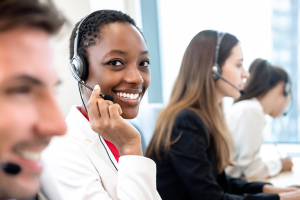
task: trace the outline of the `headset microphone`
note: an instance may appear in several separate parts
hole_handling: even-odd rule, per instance
[[[86,85],[84,81],[80,79],[78,75],[76,73],[74,68],[75,68],[73,64],[70,63],[69,66],[70,72],[71,70],[72,75],[78,82],[86,87],[92,91],[94,90],[89,86],[87,84]],[[100,94],[100,95],[104,100],[108,100],[113,101],[114,99],[111,95],[105,94],[107,95]]]
[[[223,37],[227,34],[222,32],[217,32],[217,39],[216,43],[214,59],[214,63],[212,67],[212,72],[213,80],[216,81],[219,79],[221,79],[227,83],[240,92],[241,96],[242,95],[246,94],[244,90],[241,90],[228,81],[223,77],[221,76],[222,70],[218,63],[218,60],[220,48]]]
[[[16,175],[20,173],[21,171],[21,167],[19,165],[12,163],[0,163],[0,166],[5,173],[11,175]]]
[[[84,21],[96,12],[100,12],[99,11],[95,11],[86,17],[81,21],[77,27],[76,34],[76,36],[74,40],[74,51],[73,56],[69,64],[69,68],[73,76],[78,82],[79,83],[83,85],[92,91],[94,90],[83,81],[84,79],[85,81],[88,75],[88,67],[87,62],[84,56],[80,55],[78,52],[78,48],[79,32],[81,25]],[[100,95],[104,100],[108,100],[113,101],[114,99],[111,95],[105,94],[107,95],[100,94]]]
[[[228,81],[217,72],[215,68],[214,70],[214,66],[212,71],[214,76],[215,76],[221,79],[227,83],[240,92],[241,95],[244,95],[245,93],[245,91],[243,90],[241,90]]]

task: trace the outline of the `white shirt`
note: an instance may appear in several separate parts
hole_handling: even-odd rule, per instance
[[[226,119],[229,129],[231,133],[235,149],[235,152],[232,152],[233,162],[235,162],[237,166],[230,166],[226,168],[226,173],[231,176],[237,178],[243,176],[248,179],[260,179],[274,176],[281,172],[282,164],[280,160],[276,160],[267,162],[263,162],[259,155],[260,149],[263,142],[263,130],[266,124],[265,115],[263,108],[260,103],[256,98],[249,100],[244,100],[234,104],[230,110],[226,114]]]
[[[156,200],[161,199],[156,189],[156,164],[150,159],[140,156],[121,156],[118,163],[102,138],[95,132],[90,127],[89,121],[81,114],[74,105],[66,119],[68,130],[66,136],[53,138],[50,144],[42,155],[42,160],[44,164],[44,169],[41,177],[42,189],[39,193],[40,199],[59,200],[109,200],[113,199],[130,200]]]

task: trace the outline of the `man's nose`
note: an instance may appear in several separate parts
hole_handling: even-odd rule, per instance
[[[38,119],[37,127],[37,133],[41,135],[42,136],[52,137],[53,136],[60,136],[65,134],[67,130],[67,127],[63,116],[56,101],[55,96],[52,92],[51,94],[47,95],[47,99],[45,96],[45,98],[40,104],[39,108],[39,113],[40,119]]]

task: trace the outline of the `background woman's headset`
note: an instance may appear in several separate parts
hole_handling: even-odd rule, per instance
[[[218,81],[216,80],[221,79],[227,83],[240,92],[241,96],[242,95],[246,94],[244,90],[241,90],[224,78],[221,74],[222,74],[222,70],[220,66],[218,64],[218,60],[220,49],[221,43],[223,39],[226,34],[225,32],[217,32],[217,40],[215,50],[214,59],[214,63],[212,67],[212,76],[214,81]]]

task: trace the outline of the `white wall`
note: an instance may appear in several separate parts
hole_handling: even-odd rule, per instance
[[[54,0],[54,2],[58,8],[64,15],[68,19],[70,23],[69,27],[64,27],[60,34],[53,39],[55,56],[55,61],[59,76],[62,82],[58,89],[57,99],[62,110],[65,116],[66,116],[70,109],[71,105],[78,105],[82,103],[80,99],[77,85],[77,81],[72,77],[71,73],[68,68],[69,58],[69,38],[72,30],[76,22],[77,22],[82,18],[87,15],[90,11],[90,6],[88,0]]]

